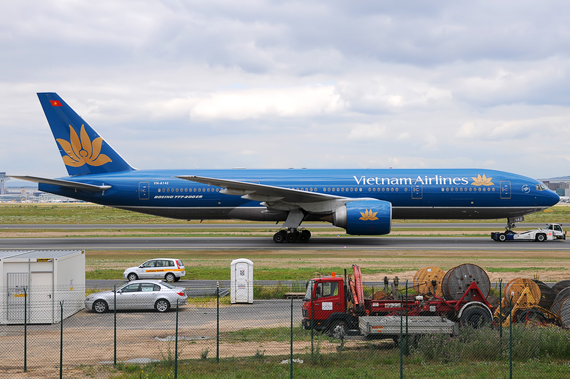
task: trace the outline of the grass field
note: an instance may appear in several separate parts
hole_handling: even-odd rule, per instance
[[[474,263],[487,271],[491,281],[496,281],[500,278],[506,281],[516,277],[537,278],[546,282],[554,282],[565,279],[570,279],[570,256],[565,252],[516,252],[509,255],[505,252],[485,251],[478,252],[468,251],[428,251],[330,250],[289,251],[277,250],[262,251],[245,249],[228,251],[156,250],[126,251],[86,251],[86,279],[121,279],[124,269],[139,264],[148,259],[159,257],[175,257],[183,260],[187,273],[185,279],[195,279],[218,280],[230,279],[230,264],[233,259],[246,258],[254,261],[254,276],[256,280],[306,280],[320,275],[341,274],[353,264],[361,265],[364,281],[382,281],[385,275],[392,279],[397,275],[401,281],[412,280],[415,273],[423,267],[434,266],[447,270],[463,263]]]
[[[229,279],[229,264],[235,258],[248,258],[255,262],[255,279],[292,280],[302,281],[318,275],[328,275],[333,272],[341,273],[353,264],[359,264],[362,268],[365,280],[382,281],[385,276],[411,280],[418,269],[428,266],[436,266],[446,270],[463,263],[474,263],[485,269],[493,281],[500,278],[507,280],[517,277],[538,278],[544,281],[556,281],[570,278],[570,258],[566,252],[521,252],[507,253],[499,251],[380,251],[348,250],[310,250],[300,251],[293,249],[288,251],[278,250],[260,251],[256,250],[206,251],[176,250],[86,251],[87,262],[86,273],[88,279],[120,279],[124,269],[155,257],[174,257],[182,259],[186,264],[187,279],[207,279],[218,280]],[[227,230],[215,227],[221,222],[207,221],[211,228],[196,230],[163,229],[157,230],[65,230],[65,224],[110,224],[189,223],[185,221],[157,217],[101,206],[85,204],[56,205],[48,204],[1,204],[0,209],[0,224],[62,224],[62,230],[9,230],[0,228],[0,238],[12,237],[147,236],[272,236],[274,229],[250,229],[244,228]],[[478,228],[466,230],[453,229],[437,230],[433,228],[405,229],[406,222],[397,221],[390,236],[488,236],[488,230]],[[570,222],[570,206],[559,205],[545,211],[526,217],[526,222]],[[338,234],[339,230],[329,229],[312,229],[314,236]],[[223,221],[229,223],[248,224],[240,221]],[[504,220],[485,220],[485,222],[504,222]]]
[[[189,221],[165,218],[131,212],[104,206],[83,203],[73,204],[7,204],[0,204],[0,224],[75,224],[79,223],[90,224],[185,224]],[[565,223],[570,222],[570,205],[558,205],[544,211],[526,216],[524,221],[534,223],[550,222]],[[426,222],[426,220],[395,220],[396,225],[408,223]],[[234,222],[242,224],[248,222],[238,221],[210,221],[204,221],[209,224]],[[505,219],[492,220],[460,221],[463,222],[505,222]],[[437,220],[437,222],[457,222],[457,220]],[[194,224],[201,220],[193,220]]]

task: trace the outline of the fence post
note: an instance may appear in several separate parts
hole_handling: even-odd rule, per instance
[[[175,368],[174,379],[176,379],[179,377],[177,376],[178,370],[178,336],[179,324],[178,326],[179,320],[179,301],[177,298],[176,305],[176,321],[175,342]]]
[[[503,279],[499,278],[499,318],[498,316],[499,321],[499,325],[500,343],[500,353],[502,356],[502,340],[503,336],[502,329],[503,320],[502,307],[502,280]]]
[[[400,307],[400,335],[399,339],[400,355],[400,378],[402,379],[403,377],[403,297],[400,297],[400,302],[401,300]]]
[[[24,372],[27,372],[27,298],[28,300],[26,287],[25,286],[23,287],[24,293]]]
[[[293,379],[293,296],[291,296],[291,310],[290,339],[290,378]]]
[[[405,355],[408,356],[409,356],[409,344],[408,325],[408,280],[406,280],[406,288],[405,292],[406,302],[406,338]]]
[[[117,309],[116,302],[116,284],[114,284],[114,311],[114,337],[113,341],[114,345],[114,357],[113,364],[116,369],[117,361],[117,328],[116,313]]]
[[[509,302],[510,323],[509,327],[510,331],[510,340],[509,342],[510,346],[509,350],[510,350],[509,354],[510,368],[510,379],[512,379],[513,375],[513,362],[512,351],[513,347],[512,334],[513,318],[512,309],[513,311],[512,302],[512,295],[511,298]]]
[[[217,320],[216,341],[216,362],[219,363],[219,337],[220,333],[219,316],[219,297],[220,299],[219,290],[219,281],[217,281],[216,295],[217,303],[216,301],[217,315]]]
[[[313,357],[314,351],[314,302],[312,292],[311,290],[311,316],[310,320],[311,332],[311,354]]]
[[[60,304],[61,309],[60,322],[61,327],[60,328],[60,363],[59,367],[60,375],[59,374],[60,379],[62,379],[62,375],[63,355],[63,307],[64,301],[61,301]]]

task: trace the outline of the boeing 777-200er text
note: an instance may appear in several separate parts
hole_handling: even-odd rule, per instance
[[[559,202],[559,196],[539,181],[523,176],[501,171],[480,169],[378,169],[190,170],[139,170],[132,167],[86,122],[55,93],[39,93],[38,96],[58,146],[69,176],[56,179],[28,176],[13,177],[39,183],[39,189],[46,192],[122,209],[160,216],[181,219],[231,219],[284,222],[282,229],[273,236],[275,242],[308,241],[311,235],[309,231],[300,227],[303,221],[326,221],[343,228],[351,235],[382,235],[390,233],[392,219],[476,219],[507,218],[507,229],[511,227],[525,215],[546,209]]]

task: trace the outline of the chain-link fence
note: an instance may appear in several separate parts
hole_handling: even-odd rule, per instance
[[[361,324],[354,329],[331,324],[319,331],[310,328],[315,323],[303,309],[303,295],[281,286],[256,286],[256,298],[250,303],[231,304],[229,296],[216,296],[216,290],[204,289],[203,293],[214,295],[189,298],[177,307],[173,302],[165,312],[156,310],[156,297],[147,310],[126,310],[109,302],[101,314],[86,308],[82,301],[54,296],[41,302],[23,289],[20,294],[2,292],[2,298],[14,297],[28,301],[4,301],[0,309],[3,322],[0,326],[0,376],[8,378],[44,377],[149,378],[320,378],[354,377],[363,378],[440,378],[444,377],[479,378],[570,378],[570,331],[556,325],[539,325],[535,323],[512,323],[508,326],[457,327],[458,323],[439,316],[436,320],[427,314],[414,317],[408,316],[403,305],[397,315],[368,319],[371,329],[366,333]],[[316,304],[311,301],[305,303],[305,311]],[[124,300],[113,295],[113,302]],[[452,323],[450,329],[440,323]],[[144,301],[135,300],[140,307]]]

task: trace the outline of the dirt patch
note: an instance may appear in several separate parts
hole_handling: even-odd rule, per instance
[[[23,372],[23,359],[21,345],[21,338],[0,337],[0,342],[3,347],[3,352],[0,377],[13,378],[59,378],[59,331],[45,331],[35,333],[28,337],[28,373]],[[91,330],[87,333],[85,328],[67,328],[64,333],[64,354],[63,359],[64,377],[82,378],[87,377],[108,377],[109,373],[100,368],[106,366],[111,366],[113,362],[113,330]],[[174,360],[175,341],[172,336],[153,330],[118,330],[117,355],[117,362],[142,359],[156,361]],[[216,356],[215,324],[206,323],[197,328],[180,329],[178,345],[180,360],[211,358]],[[262,341],[250,341],[228,342],[222,339],[220,343],[220,358],[286,355],[290,353],[290,342]],[[310,352],[311,346],[310,341],[295,341],[293,347],[295,354]],[[318,345],[321,353],[330,353],[336,351],[339,341],[327,341]],[[222,322],[221,333],[235,330],[235,325]],[[360,342],[357,341],[346,341],[345,349],[355,348]],[[287,326],[279,323],[267,327]],[[85,368],[77,368],[80,364]]]

